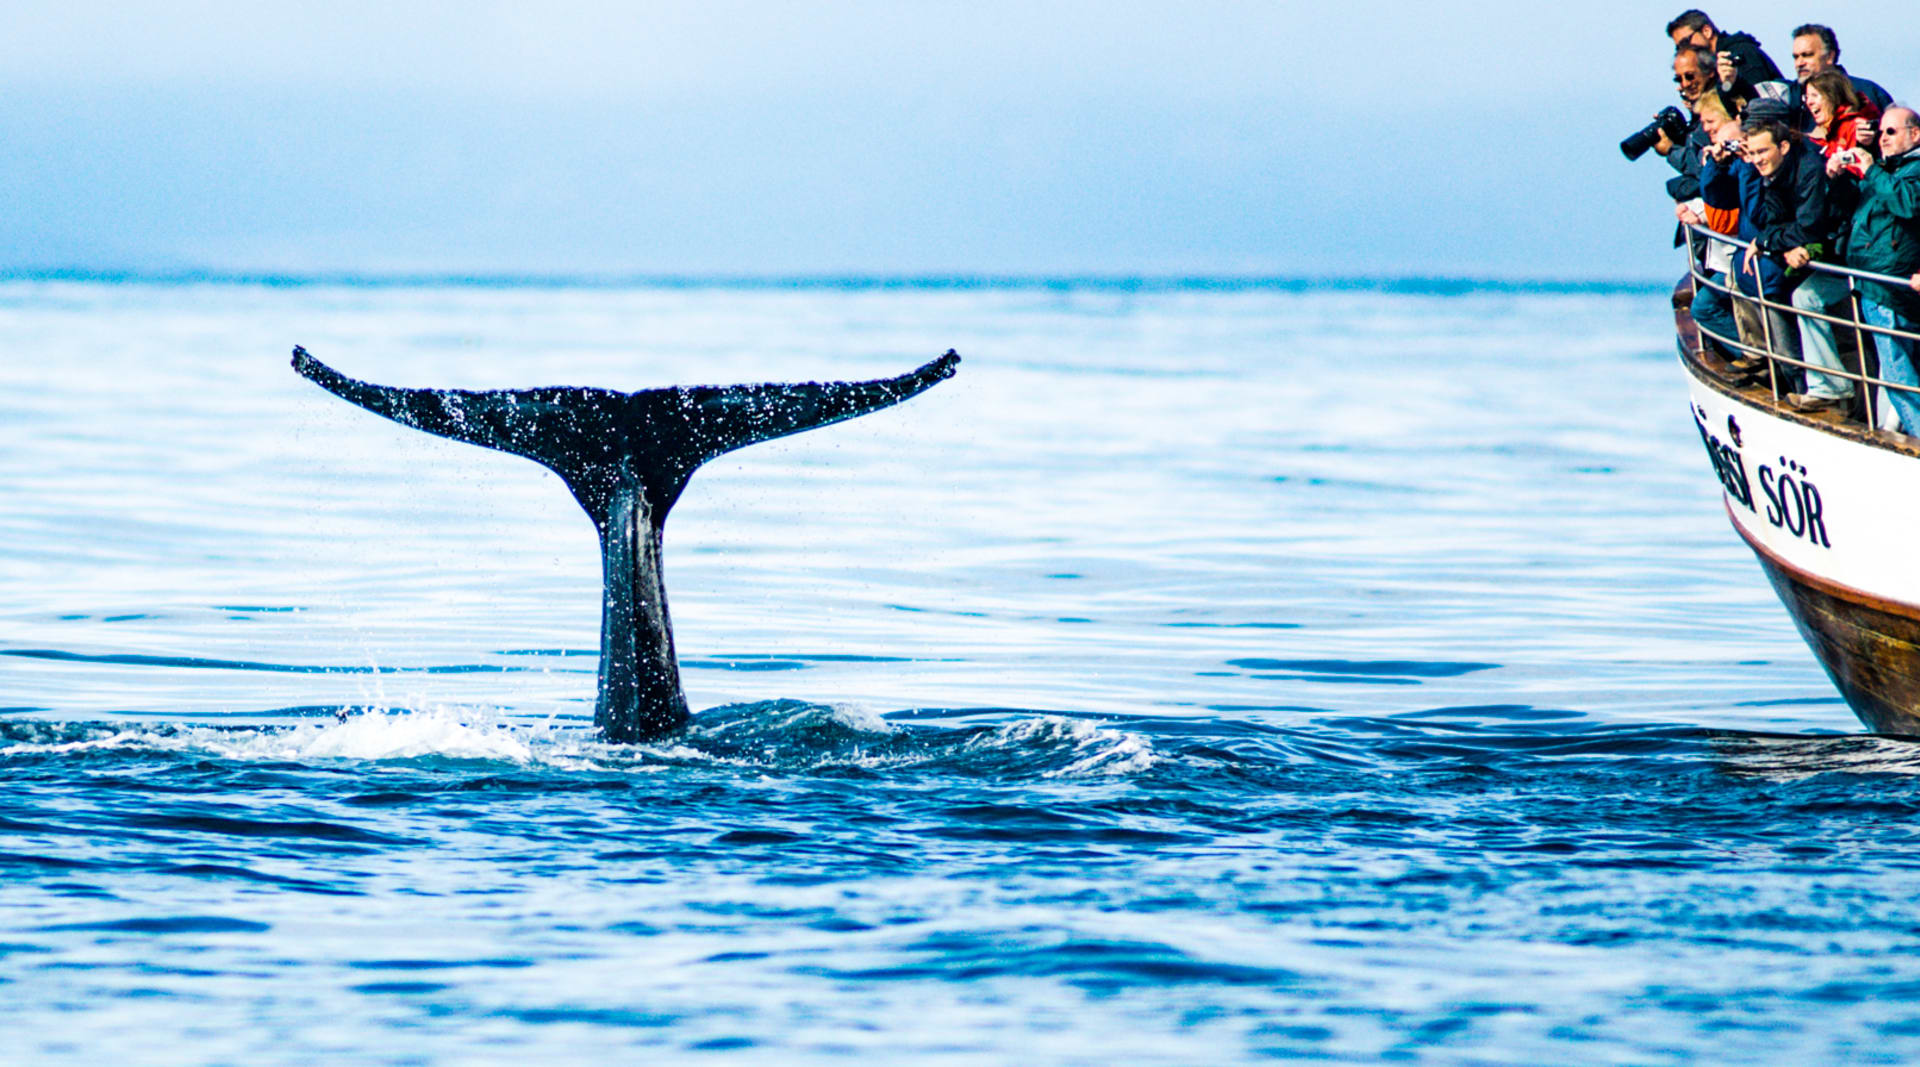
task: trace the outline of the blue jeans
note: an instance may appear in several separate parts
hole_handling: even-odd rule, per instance
[[[1739,333],[1730,307],[1728,294],[1703,284],[1697,290],[1691,308],[1691,313],[1697,325],[1703,330],[1735,342],[1739,341]],[[1725,274],[1715,273],[1710,280],[1715,284],[1724,285],[1728,280]],[[1729,342],[1726,346],[1728,352],[1736,356],[1742,355]]]
[[[1886,382],[1911,385],[1920,390],[1920,374],[1916,374],[1915,363],[1920,360],[1920,343],[1875,332],[1873,338],[1879,354],[1880,366],[1878,377]],[[1920,395],[1893,388],[1881,389],[1878,417],[1882,427],[1893,428],[1893,415],[1897,415],[1899,426],[1908,434],[1920,433]],[[1870,325],[1920,333],[1920,324],[1891,308],[1869,301],[1862,300],[1862,320]]]

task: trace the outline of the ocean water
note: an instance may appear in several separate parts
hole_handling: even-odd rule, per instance
[[[0,284],[0,1060],[10,1063],[521,1063],[604,1059],[993,1062],[1906,1062],[1920,1054],[1915,972],[1920,747],[1860,734],[1728,525],[1695,436],[1660,291],[1391,286],[147,284],[107,280]],[[666,571],[694,725],[659,744],[609,747],[592,734],[600,576],[593,529],[555,477],[527,461],[410,432],[333,399],[287,369],[296,342],[349,375],[405,386],[611,386],[883,377],[956,347],[959,376],[894,410],[725,456],[699,473],[668,524]]]

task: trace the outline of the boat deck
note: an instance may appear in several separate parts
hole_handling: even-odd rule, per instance
[[[1778,386],[1778,377],[1764,375],[1756,380],[1739,372],[1729,363],[1702,347],[1701,334],[1686,308],[1674,308],[1675,328],[1684,363],[1691,374],[1705,385],[1746,405],[1764,410],[1775,416],[1860,443],[1920,459],[1920,439],[1890,429],[1870,427],[1860,420],[1838,411],[1802,412],[1785,402],[1785,389]],[[1776,356],[1781,365],[1806,366],[1790,357]]]

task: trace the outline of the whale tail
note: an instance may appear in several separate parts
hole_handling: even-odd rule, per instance
[[[344,376],[297,346],[291,364],[298,373],[345,400],[400,423],[432,434],[524,456],[558,473],[600,528],[605,529],[608,492],[614,485],[638,478],[660,523],[695,469],[710,459],[745,446],[838,422],[897,404],[952,376],[961,358],[952,350],[909,373],[893,378],[852,382],[673,387],[628,393],[592,388],[562,387],[479,391],[400,388],[373,384]]]
[[[897,404],[952,376],[961,358],[953,351],[895,378],[853,382],[674,387],[627,393],[601,389],[565,387],[480,391],[397,388],[349,379],[296,346],[291,364],[298,373],[349,402],[415,429],[533,459],[560,475],[599,531],[606,581],[597,723],[612,741],[641,740],[677,729],[688,718],[674,654],[660,566],[661,531],[667,515],[697,467],[716,456],[751,444],[838,422]]]

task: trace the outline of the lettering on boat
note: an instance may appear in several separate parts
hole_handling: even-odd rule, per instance
[[[1825,548],[1831,547],[1823,516],[1821,496],[1804,465],[1783,456],[1779,458],[1778,468],[1764,464],[1758,468],[1759,483],[1767,501],[1765,517],[1770,524],[1814,545]]]
[[[1704,408],[1694,407],[1696,426],[1717,475],[1729,498],[1750,511],[1755,511],[1751,486],[1739,447],[1741,443],[1741,432],[1733,416],[1729,415],[1727,421],[1728,435],[1733,444],[1725,443],[1707,427],[1707,416]]]

